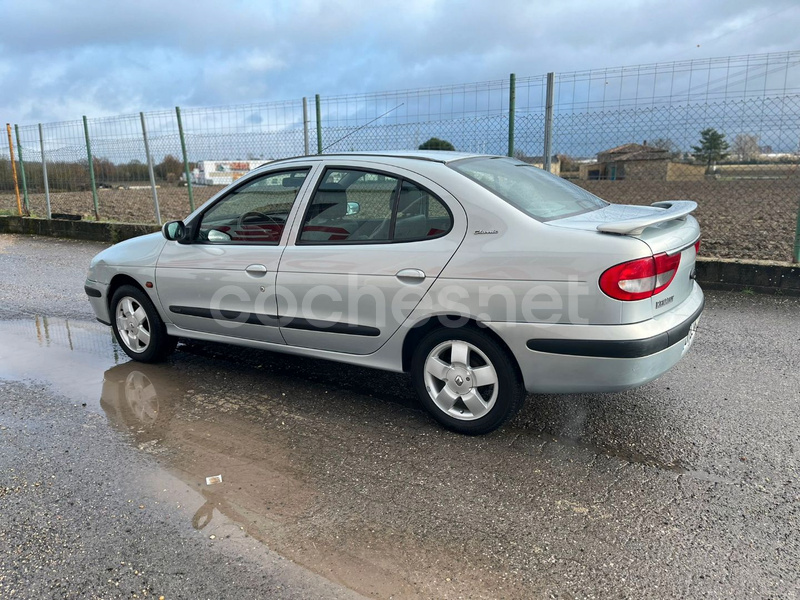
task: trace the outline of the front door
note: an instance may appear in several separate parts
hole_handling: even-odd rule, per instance
[[[196,217],[188,226],[191,233],[190,243],[167,242],[160,256],[156,270],[156,287],[159,298],[170,320],[180,329],[278,343],[284,343],[278,326],[275,293],[276,276],[288,223],[293,215],[296,200],[308,179],[310,167],[294,167],[262,174],[244,181]]]

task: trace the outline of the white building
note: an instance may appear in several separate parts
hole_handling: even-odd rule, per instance
[[[273,161],[266,159],[259,160],[214,161],[198,161],[196,168],[191,171],[192,183],[198,185],[227,185],[241,177],[249,171],[257,167]],[[185,179],[184,175],[181,180]]]

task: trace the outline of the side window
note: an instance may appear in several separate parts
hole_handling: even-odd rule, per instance
[[[382,174],[361,171],[341,169],[332,169],[327,171],[312,200],[304,220],[300,238],[300,242],[381,242],[390,240],[393,206],[399,180]]]
[[[420,240],[437,237],[448,232],[452,226],[452,217],[447,209],[437,197],[409,182],[403,181],[398,199],[397,214],[393,239],[397,241],[405,241]]]
[[[375,243],[397,241],[416,241],[438,237],[450,231],[452,224],[452,215],[440,200],[425,190],[410,182],[382,174],[348,169],[332,169],[327,171],[312,199],[306,214],[300,236],[300,243]]]
[[[237,188],[204,213],[199,227],[198,238],[203,241],[214,243],[239,244],[258,244],[277,245],[283,233],[290,210],[308,172],[307,168],[267,174]]]

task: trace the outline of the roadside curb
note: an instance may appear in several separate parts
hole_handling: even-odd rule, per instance
[[[800,296],[800,266],[785,262],[698,257],[696,268],[697,281],[707,289],[731,290],[735,291],[748,290],[759,293],[793,296]],[[0,233],[14,233],[67,238],[110,243],[115,243],[160,230],[157,225],[65,220],[51,220],[14,216],[0,216]]]
[[[794,264],[786,262],[733,259],[698,257],[696,265],[697,281],[704,287],[708,289],[729,290],[737,291],[748,290],[759,293],[774,294],[792,296],[800,296],[800,264]]]
[[[158,226],[151,224],[139,224],[74,220],[44,219],[14,216],[0,216],[0,233],[11,233],[58,237],[100,242],[116,243],[145,234],[161,230]]]

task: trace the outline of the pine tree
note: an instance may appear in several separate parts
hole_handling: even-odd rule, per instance
[[[708,167],[709,167],[717,161],[726,158],[728,155],[727,151],[729,147],[724,134],[718,132],[712,128],[708,128],[701,131],[701,138],[699,146],[692,146],[694,159],[705,161]]]

